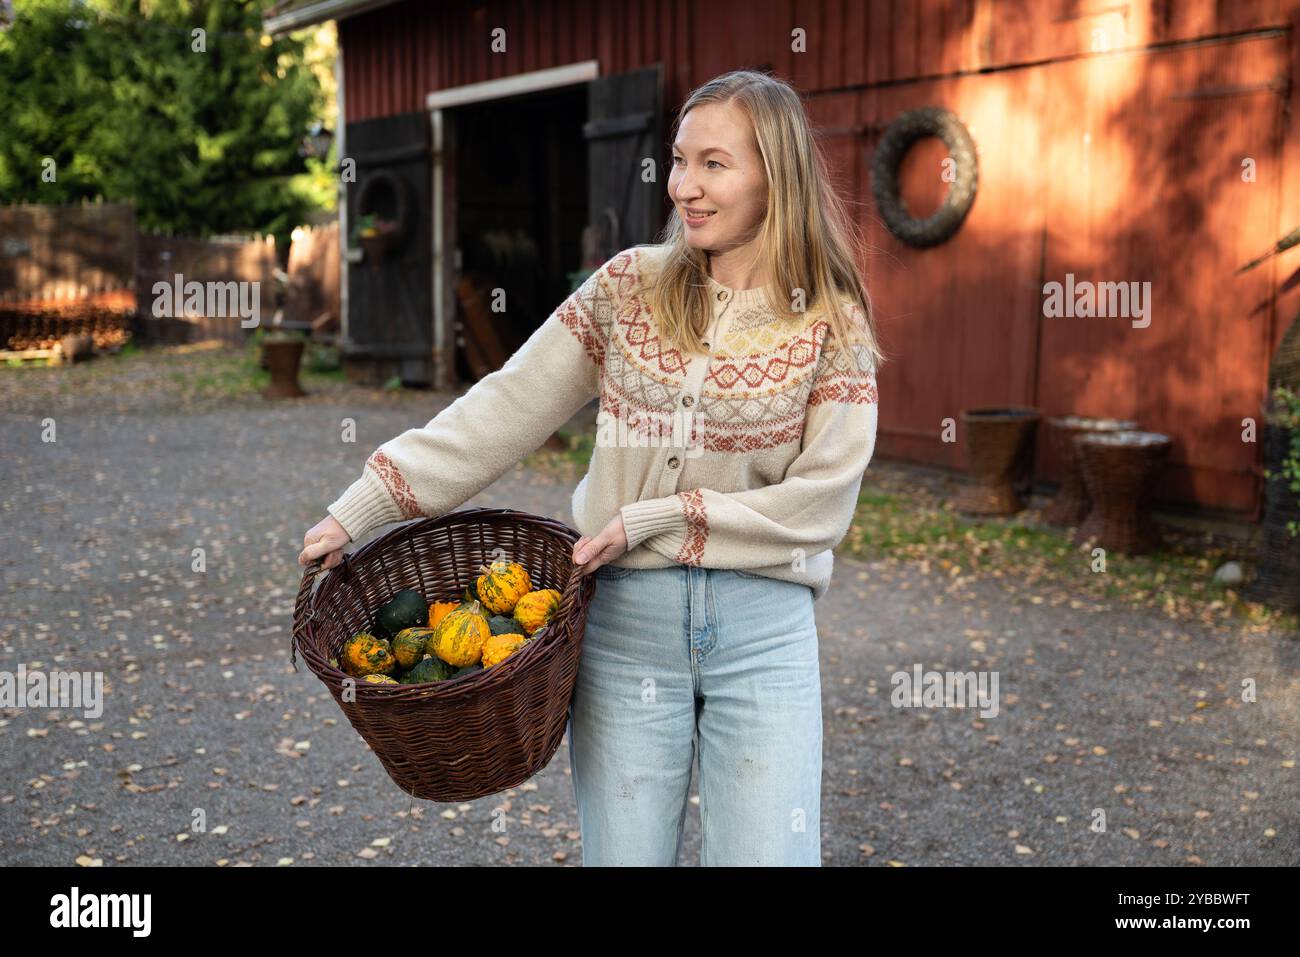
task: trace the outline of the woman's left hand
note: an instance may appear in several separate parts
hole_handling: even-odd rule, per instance
[[[572,561],[576,564],[583,565],[582,575],[588,575],[627,551],[627,540],[621,512],[614,517],[596,537],[583,536],[574,545]]]

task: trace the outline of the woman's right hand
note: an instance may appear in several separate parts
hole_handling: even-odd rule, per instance
[[[308,566],[312,560],[324,556],[323,569],[332,569],[342,562],[343,553],[342,548],[352,539],[333,515],[328,516],[309,530],[304,537],[304,548],[297,559],[300,566]]]

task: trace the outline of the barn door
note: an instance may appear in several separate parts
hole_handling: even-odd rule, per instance
[[[348,263],[348,337],[341,350],[347,357],[373,364],[375,376],[383,380],[395,374],[408,384],[431,384],[433,343],[431,296],[430,162],[428,118],[424,111],[350,123],[345,134],[349,157],[356,161],[356,182],[347,188],[348,224],[355,230],[362,215],[372,214],[376,220],[396,227],[398,234],[393,242],[370,242],[360,237],[349,237],[349,247],[363,247],[364,259]]]
[[[588,263],[602,263],[626,247],[652,241],[660,223],[660,214],[666,183],[666,147],[663,141],[662,106],[662,67],[657,65],[588,82],[588,120],[583,129],[588,145],[589,169],[589,224],[583,250]],[[642,172],[647,168],[646,159],[653,162],[654,180],[647,182]]]

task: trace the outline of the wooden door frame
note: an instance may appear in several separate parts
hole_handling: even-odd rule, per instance
[[[427,93],[425,106],[429,113],[431,130],[432,266],[433,340],[434,344],[433,386],[436,390],[450,388],[456,382],[455,355],[452,318],[455,314],[454,281],[456,265],[447,244],[448,219],[455,218],[455,197],[447,193],[447,180],[444,162],[448,136],[445,110],[465,105],[509,98],[522,94],[586,83],[600,77],[599,61],[593,59]]]

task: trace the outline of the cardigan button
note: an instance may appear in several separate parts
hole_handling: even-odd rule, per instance
[[[702,345],[706,348],[710,348],[711,347],[709,342],[707,341],[702,341]]]
[[[694,402],[694,397],[688,394],[682,397],[682,404],[687,407],[692,406]]]
[[[718,301],[726,301],[729,296],[729,292],[726,290],[720,290],[716,293]]]
[[[678,458],[675,455],[668,460],[668,464],[669,468],[674,469],[678,468],[680,463]]]

